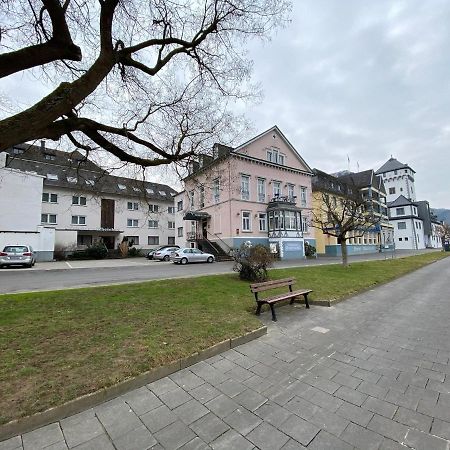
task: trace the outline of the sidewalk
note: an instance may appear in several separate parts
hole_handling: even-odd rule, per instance
[[[118,449],[217,449],[317,450],[332,449],[448,449],[450,445],[450,301],[450,259],[448,258],[330,308],[313,307],[308,311],[301,307],[284,306],[278,310],[278,323],[271,323],[269,314],[261,315],[269,327],[268,335],[195,365],[87,411],[1,443],[0,449]]]

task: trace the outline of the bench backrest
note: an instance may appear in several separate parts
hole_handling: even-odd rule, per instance
[[[273,280],[266,282],[259,283],[255,283],[250,285],[251,292],[254,293],[268,290],[278,288],[278,287],[289,286],[293,285],[296,282],[294,278],[287,278],[285,279]]]

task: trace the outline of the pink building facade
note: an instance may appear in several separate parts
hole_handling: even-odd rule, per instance
[[[278,128],[275,126],[234,149],[218,144],[214,146],[213,156],[203,156],[192,166],[189,174],[185,179],[185,192],[179,196],[177,208],[179,214],[177,243],[182,246],[198,247],[206,251],[218,246],[226,252],[247,242],[269,246],[282,259],[293,259],[305,257],[304,247],[305,242],[315,245],[314,230],[309,226],[312,206],[311,183],[313,174],[311,169]]]

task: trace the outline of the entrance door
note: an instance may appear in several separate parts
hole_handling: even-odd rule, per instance
[[[203,219],[205,220],[202,220],[202,235],[203,239],[207,239],[207,219]]]
[[[101,238],[107,249],[114,249],[114,245],[115,241],[114,236],[102,236]]]

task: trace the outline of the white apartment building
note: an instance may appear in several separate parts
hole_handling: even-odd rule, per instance
[[[41,190],[38,203],[33,193],[33,209],[39,209],[39,226],[55,230],[55,247],[59,249],[71,250],[81,248],[101,240],[110,249],[116,249],[123,239],[127,238],[138,248],[145,249],[175,242],[175,218],[174,198],[176,191],[166,185],[109,175],[98,166],[77,151],[70,153],[26,144],[22,144],[6,151],[3,157],[6,167],[22,173],[31,173],[31,177],[38,176],[41,180]],[[1,196],[0,202],[4,203],[8,200]],[[14,226],[10,223],[10,227],[20,227],[18,222]]]

